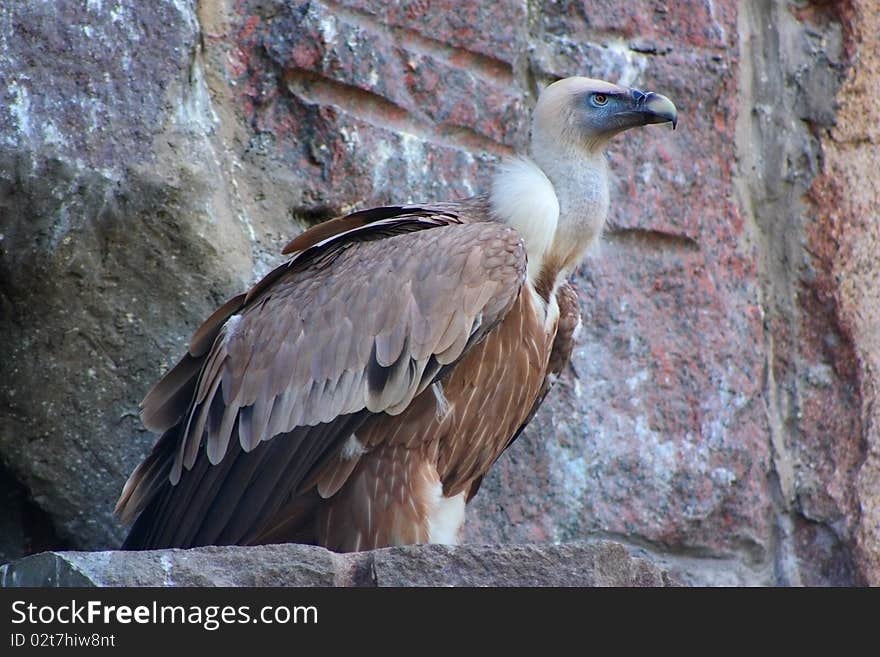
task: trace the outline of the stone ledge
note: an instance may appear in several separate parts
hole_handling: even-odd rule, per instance
[[[291,544],[250,547],[208,547],[184,550],[78,552],[72,551],[40,553],[0,566],[0,587],[199,586],[640,586],[659,587],[676,585],[667,572],[645,559],[631,555],[622,544],[606,541],[547,545],[458,546],[424,545],[388,548],[359,553],[337,554],[319,547]]]

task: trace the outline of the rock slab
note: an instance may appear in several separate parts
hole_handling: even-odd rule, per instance
[[[644,558],[632,555],[623,545],[608,541],[554,545],[462,546],[423,545],[388,548],[365,552],[338,554],[319,547],[291,544],[250,547],[208,547],[185,550],[78,552],[43,552],[0,566],[0,586],[6,587],[279,586],[477,587],[534,586],[569,587],[612,586],[662,587],[676,585],[668,573]]]

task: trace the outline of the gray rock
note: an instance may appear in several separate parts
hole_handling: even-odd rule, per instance
[[[250,244],[224,190],[223,172],[216,151],[214,121],[197,58],[199,29],[194,7],[185,2],[85,3],[66,0],[50,3],[0,3],[0,335],[4,336],[0,366],[0,457],[14,477],[26,487],[32,500],[50,513],[59,533],[80,547],[116,546],[123,533],[111,513],[123,480],[154,441],[138,421],[137,403],[157,375],[177,359],[194,325],[219,301],[252,278]]]
[[[410,546],[377,550],[371,554],[374,577],[378,585],[387,586],[667,586],[672,583],[666,572],[644,559],[632,556],[622,544],[604,541],[593,543],[575,543],[552,545],[531,544],[494,546]]]
[[[8,471],[0,464],[0,531],[0,564],[28,555],[47,550],[69,548],[56,534],[50,516],[28,498],[26,489],[10,475]]]
[[[624,586],[669,586],[675,584],[666,572],[645,559],[633,556],[620,543],[602,542],[557,545],[479,546],[457,546],[425,545],[389,548],[358,553],[338,554],[319,547],[291,544],[250,547],[209,547],[186,550],[79,552],[46,552],[21,559],[0,567],[0,585],[5,587],[174,586]]]

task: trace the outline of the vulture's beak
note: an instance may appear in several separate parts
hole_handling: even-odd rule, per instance
[[[635,112],[641,115],[643,124],[655,124],[671,122],[674,130],[677,125],[677,110],[674,104],[665,96],[651,92],[645,93],[633,88],[631,94]]]

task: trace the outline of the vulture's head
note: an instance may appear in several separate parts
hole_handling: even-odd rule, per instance
[[[671,122],[674,129],[677,122],[677,111],[675,105],[663,95],[615,85],[604,81],[580,77],[572,77],[555,82],[544,89],[539,98],[534,114],[533,141],[552,141],[544,146],[555,148],[572,146],[594,152],[601,149],[609,139],[618,133],[631,128],[644,125]]]

